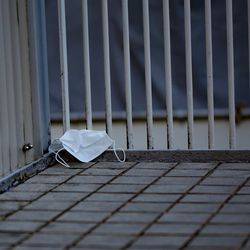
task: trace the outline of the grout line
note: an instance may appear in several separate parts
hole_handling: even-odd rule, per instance
[[[194,187],[200,183],[207,177],[212,174],[214,170],[218,168],[218,166],[222,163],[218,163],[212,168],[208,170],[207,174],[202,177],[184,193],[174,202],[164,211],[160,213],[159,214],[155,219],[148,224],[146,226],[140,233],[135,236],[137,237],[133,239],[127,244],[123,247],[120,249],[126,249],[132,246],[139,238],[145,234],[148,229],[162,217],[162,215],[163,215],[168,212],[177,204],[181,201],[181,199],[185,197]]]
[[[45,227],[68,211],[79,203],[83,201],[90,196],[95,193],[106,185],[108,184],[118,177],[122,174],[126,172],[132,168],[138,163],[136,162],[129,167],[125,169],[122,172],[115,176],[106,183],[104,183],[94,191],[87,193],[89,194],[83,197],[83,198],[77,201],[61,212],[48,221],[47,221],[36,229],[30,233],[25,237],[16,242],[9,247],[8,250],[12,249],[18,245],[23,243],[23,242],[27,240],[35,234],[39,232]],[[96,162],[92,164],[89,167],[84,169],[76,174],[73,175],[62,183],[61,183],[53,188],[53,189],[45,193],[46,194],[52,191],[59,186],[64,184],[69,180],[85,171],[95,165],[100,164],[102,163],[100,162]],[[38,198],[38,199],[42,197],[43,195]]]
[[[181,249],[185,249],[191,242],[201,231],[204,227],[210,223],[210,222],[220,211],[230,200],[230,199],[234,197],[237,193],[247,182],[250,178],[249,176],[248,178],[246,178],[244,182],[237,187],[237,189],[232,192],[220,205],[216,210],[216,211],[211,214],[206,221],[202,224],[200,228],[195,231],[191,236],[180,248]]]
[[[156,182],[166,174],[175,168],[179,163],[175,163],[174,165],[165,171],[159,176],[157,177],[156,175],[155,177],[149,184],[145,184],[145,187],[138,192],[132,195],[128,200],[123,203],[117,208],[113,211],[112,210],[111,214],[98,223],[83,234],[77,239],[73,242],[65,247],[64,249],[67,250],[75,246],[86,236],[92,232],[102,224],[104,223],[116,213],[122,208],[130,202],[139,195],[143,193],[143,191]]]

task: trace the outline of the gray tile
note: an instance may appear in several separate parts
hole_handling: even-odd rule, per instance
[[[132,168],[134,169],[131,169],[122,175],[125,176],[147,176],[156,177],[160,176],[165,173],[166,170],[162,169],[144,169],[136,168],[138,169]]]
[[[168,173],[165,175],[168,177],[172,176],[179,177],[177,176],[187,177],[191,176],[192,177],[200,177],[205,176],[208,172],[208,170],[204,169],[174,169],[172,170]]]
[[[152,185],[147,188],[144,192],[145,193],[163,193],[167,194],[171,193],[175,193],[180,194],[178,193],[183,193],[187,192],[190,189],[191,185],[189,184],[185,184],[187,185]]]
[[[23,244],[21,245],[20,245],[16,247],[14,247],[14,250],[35,250],[33,249],[40,250],[62,250],[62,246],[50,245],[49,246],[43,245],[42,246],[37,244],[33,245],[27,245]]]
[[[115,213],[112,217],[108,219],[108,222],[112,222],[129,223],[148,223],[152,221],[156,218],[158,214],[156,213],[145,213],[127,212],[117,212],[119,213]]]
[[[35,230],[40,226],[43,224],[40,222],[33,222],[15,221],[2,221],[0,224],[0,231],[3,232],[15,232],[20,233],[31,232]]]
[[[202,162],[194,163],[187,163],[183,162],[179,164],[174,168],[177,169],[186,169],[188,170],[193,169],[202,170],[206,169],[210,169],[214,168],[217,164],[218,163],[206,163]]]
[[[133,195],[134,194],[123,194],[107,193],[97,193],[93,194],[85,200],[88,201],[110,201],[114,202],[119,201],[124,201],[124,202],[130,199]]]
[[[9,244],[13,243],[12,244],[18,241],[27,236],[27,234],[23,233],[0,233],[0,246],[3,244]],[[1,247],[0,248],[1,250]]]
[[[49,200],[40,200],[40,199],[33,202],[26,206],[24,210],[39,210],[56,211],[60,211],[64,210],[68,208],[72,205],[73,205],[74,201],[66,201],[62,200],[58,201],[58,199],[56,202],[52,202]]]
[[[240,177],[234,178],[229,178],[213,177],[208,177],[199,184],[201,185],[209,185],[226,186],[237,186],[242,184],[245,180],[245,178],[238,178]]]
[[[114,177],[112,176],[84,176],[80,175],[82,176],[76,176],[66,182],[67,183],[71,184],[71,183],[75,184],[79,183],[88,184],[103,184],[108,182]]]
[[[39,199],[41,201],[78,201],[87,196],[88,194],[89,193],[73,192],[51,192],[49,193],[48,193]]]
[[[85,222],[90,223],[101,222],[104,218],[108,216],[110,214],[107,212],[94,212],[76,211],[70,211],[65,213],[56,220],[58,221],[75,222]]]
[[[191,203],[193,204],[185,203],[179,203],[181,204],[177,204],[169,211],[172,212],[182,212],[193,213],[197,212],[198,213],[212,213],[216,211],[219,208],[220,204],[205,204]]]
[[[213,223],[233,224],[250,224],[250,218],[249,214],[227,214],[219,213],[221,214],[217,214],[211,221]]]
[[[195,186],[190,192],[190,193],[194,193],[201,194],[199,193],[208,194],[230,194],[234,192],[237,188],[237,186],[221,186],[213,185],[215,186],[207,185],[197,185],[199,186]]]
[[[13,192],[9,191],[9,192],[4,193],[0,195],[0,202],[5,201],[28,201],[33,200],[37,198],[43,194],[40,192]]]
[[[91,168],[93,169],[93,168],[110,169],[126,169],[134,165],[136,163],[134,162],[127,162],[121,163],[116,161],[114,162],[99,162],[92,166]]]
[[[50,223],[40,231],[43,233],[51,233],[55,234],[59,233],[74,234],[81,234],[85,233],[92,228],[92,227],[96,225],[93,223],[85,223],[87,222],[82,223],[74,222],[76,223],[70,222],[62,222],[56,221],[58,222],[52,222]]]
[[[122,207],[120,211],[125,212],[139,212],[143,213],[150,212],[162,212],[166,210],[171,204],[172,203],[159,203],[141,202],[131,202]]]
[[[145,186],[146,185],[139,185],[129,184],[131,185],[123,184],[108,184],[99,190],[99,192],[110,193],[137,193],[141,191]]]
[[[249,195],[245,194],[241,195],[239,194],[234,196],[230,199],[229,203],[250,203],[250,193]]]
[[[50,220],[56,216],[60,213],[57,211],[39,211],[35,210],[33,211],[25,210],[27,211],[21,210],[23,211],[19,211],[9,217],[8,216],[8,220],[15,221],[46,221]]]
[[[226,246],[230,247],[234,246],[235,247],[240,246],[242,242],[244,239],[244,237],[239,237],[233,236],[235,237],[229,236],[224,236],[226,237],[220,236],[219,237],[213,236],[199,236],[195,238],[194,238],[192,242],[191,241],[190,246],[198,246],[202,247],[204,246],[221,247],[221,246],[228,247]]]
[[[160,169],[167,170],[175,166],[177,164],[175,163],[171,163],[155,162],[140,162],[140,163],[135,165],[133,168],[135,169],[139,168],[146,169]]]
[[[174,246],[179,247],[187,240],[187,236],[169,236],[171,235],[163,236],[145,236],[147,235],[140,237],[134,244],[133,246],[142,246],[149,247],[152,249],[154,249],[159,246],[164,247],[167,249],[169,249],[165,247],[171,246]]]
[[[250,205],[248,204],[239,204],[229,203],[231,204],[226,204],[221,210],[222,213],[236,213],[234,214],[241,213],[248,213],[249,215],[250,211]]]
[[[97,168],[91,168],[81,173],[81,175],[86,176],[86,175],[89,176],[115,176],[125,171],[125,169],[113,169]]]
[[[230,195],[216,194],[189,194],[182,198],[181,202],[193,203],[191,202],[202,203],[221,203],[225,201],[229,196]]]
[[[172,234],[173,235],[181,235],[185,234],[190,235],[194,233],[200,226],[201,225],[195,224],[184,224],[178,223],[180,224],[160,223],[162,224],[155,224],[150,227],[146,232],[147,236],[149,234],[163,235],[162,234],[168,235]]]
[[[112,181],[112,183],[121,184],[149,184],[158,177],[144,176],[135,176],[137,177],[129,176],[119,176],[119,177]]]
[[[140,194],[140,195],[134,198],[133,201],[140,202],[165,202],[163,203],[170,202],[174,202],[182,195],[176,194]]]
[[[54,187],[56,186],[53,184],[48,184],[32,183],[28,183],[30,184],[23,183],[12,189],[12,191],[17,192],[46,192],[50,190]]]
[[[212,177],[233,177],[248,178],[250,175],[250,171],[238,170],[216,170],[209,176]]]
[[[248,235],[250,232],[250,225],[206,225],[204,229],[199,233],[202,235],[224,235],[228,236],[233,235]]]
[[[226,169],[241,170],[250,170],[250,164],[248,163],[223,163],[217,168],[220,169]]]
[[[117,235],[128,235],[139,234],[145,227],[145,225],[144,224],[132,223],[134,224],[128,223],[129,224],[123,223],[105,223],[96,228],[93,232],[94,234],[98,234]]]
[[[7,210],[16,210],[21,208],[27,204],[27,202],[19,201],[1,201],[0,204],[0,211]]]
[[[62,185],[53,190],[53,191],[64,192],[93,192],[98,189],[101,185],[99,184],[88,184],[70,183],[66,183]]]
[[[62,176],[58,175],[54,176],[40,175],[36,175],[38,176],[35,176],[29,179],[24,183],[27,184],[25,183],[29,184],[32,183],[37,184],[35,183],[52,184],[57,184],[62,183],[68,179],[70,177],[68,176]]]
[[[73,165],[71,164],[72,167],[79,166],[79,168],[66,168],[63,166],[55,166],[48,168],[39,174],[40,175],[58,175],[63,176],[61,175],[71,176],[80,173],[84,169],[92,164],[87,163],[85,164],[77,164]]]
[[[122,205],[122,202],[105,202],[85,201],[79,203],[70,210],[73,211],[89,211],[106,212],[111,212],[115,210]]]
[[[210,215],[211,214],[205,213],[191,213],[193,214],[187,213],[165,213],[158,221],[158,222],[169,223],[203,223],[207,220]]]
[[[247,186],[243,187],[239,190],[238,194],[250,194],[250,186]]]
[[[162,177],[154,184],[171,185],[183,185],[188,184],[193,185],[197,183],[200,179],[202,177]]]

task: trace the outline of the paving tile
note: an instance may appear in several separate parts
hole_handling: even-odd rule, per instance
[[[207,178],[203,180],[200,184],[201,185],[209,185],[226,186],[237,186],[242,184],[245,180],[245,178],[233,177],[235,178],[229,178],[213,177],[207,177]]]
[[[100,249],[107,247],[110,249],[119,249],[125,246],[133,237],[134,236],[127,236],[129,235],[124,236],[118,235],[120,236],[110,235],[93,235],[93,234],[87,236],[79,242],[78,247],[86,247],[90,249],[92,249],[92,247],[99,247],[99,249],[102,248]]]
[[[79,168],[67,168],[63,166],[55,166],[48,168],[39,174],[40,175],[58,175],[63,176],[61,175],[71,176],[79,173],[85,169],[85,168],[90,166],[92,164],[87,163],[86,164],[82,164],[72,165],[72,167],[75,166],[73,167],[79,166]]]
[[[230,224],[250,224],[250,218],[249,214],[230,214],[218,213],[211,221],[211,223],[215,223]]]
[[[104,184],[108,182],[113,178],[115,177],[111,176],[84,176],[80,175],[82,176],[76,176],[67,181],[66,183],[71,184],[71,183],[75,184],[79,183],[88,184]]]
[[[143,213],[152,212],[162,212],[166,210],[171,204],[172,203],[160,203],[142,202],[131,202],[122,207],[120,211],[123,212],[139,212]]]
[[[169,185],[183,185],[187,184],[192,185],[196,184],[200,179],[202,177],[162,177],[154,184]]]
[[[112,181],[112,183],[119,184],[149,184],[154,180],[158,177],[145,176],[141,176],[143,177],[139,176],[134,177],[132,176],[119,176],[119,177]]]
[[[229,203],[250,203],[250,193],[249,195],[245,194],[241,195],[239,194],[237,195],[236,195],[230,199]]]
[[[110,214],[107,212],[94,212],[76,211],[70,211],[65,213],[57,219],[57,221],[74,222],[85,222],[89,223],[100,222],[106,217]]]
[[[190,189],[191,185],[189,184],[185,184],[187,185],[152,185],[147,188],[143,193],[163,193],[167,194],[172,193],[177,193],[175,194],[184,193],[186,192]]]
[[[197,185],[199,186],[195,186],[190,192],[191,193],[214,194],[230,194],[234,192],[237,188],[237,186],[223,186],[213,185],[215,186],[207,185]]]
[[[73,211],[88,211],[105,212],[111,212],[115,210],[123,204],[122,202],[107,202],[89,201],[85,201],[79,203],[70,210]]]
[[[235,204],[232,203],[228,204],[224,205],[224,206],[221,210],[222,213],[236,213],[234,214],[241,213],[245,213],[249,214],[250,212],[250,205],[248,204]]]
[[[178,203],[180,204],[176,204],[170,211],[171,212],[178,212],[197,213],[212,213],[216,211],[219,208],[220,204],[209,204],[189,203]]]
[[[58,199],[56,202],[52,202],[49,200],[43,200],[39,199],[39,200],[34,201],[25,207],[24,210],[39,210],[56,211],[60,211],[64,210],[68,208],[72,205],[73,205],[74,201],[66,201],[62,200],[58,201]]]
[[[166,170],[164,169],[144,169],[136,168],[138,169],[132,168],[134,169],[131,169],[122,175],[125,176],[147,176],[156,177],[160,176],[164,174]]]
[[[53,176],[42,175],[39,175],[35,176],[27,180],[25,183],[26,184],[34,183],[34,184],[38,183],[49,184],[57,184],[62,183],[68,179],[70,177],[68,176],[63,176],[59,175]]]
[[[145,194],[143,193],[134,198],[133,201],[140,202],[164,202],[162,203],[170,202],[174,202],[182,195],[176,194]]]
[[[140,192],[144,187],[145,189],[145,185],[139,185],[129,184],[131,185],[123,184],[108,184],[99,190],[98,192],[109,193],[136,193]]]
[[[189,163],[181,162],[183,163],[179,163],[175,168],[176,169],[184,169],[191,170],[189,169],[203,170],[210,169],[214,168],[217,164],[218,163],[207,163],[201,162],[193,163]]]
[[[177,164],[175,163],[171,163],[155,162],[141,162],[137,164],[132,168],[137,169],[137,168],[148,169],[160,169],[167,170],[175,166]]]
[[[27,236],[27,234],[23,233],[0,233],[0,247],[2,243],[3,244],[12,244],[18,241]],[[1,250],[1,246],[0,248]]]
[[[40,245],[34,244],[36,245],[28,245],[22,244],[24,245],[20,245],[14,248],[14,250],[32,250],[36,249],[41,250],[62,250],[62,246],[50,245],[49,246],[43,245],[42,246]]]
[[[235,247],[240,246],[244,239],[244,237],[228,236],[229,237],[217,236],[198,236],[191,241],[190,246],[197,246],[204,247],[202,246],[219,247],[223,246],[226,247],[230,247],[234,246]]]
[[[217,168],[220,169],[225,169],[240,170],[250,170],[250,163],[223,163]]]
[[[41,230],[41,233],[51,233],[55,234],[59,233],[74,234],[81,234],[85,233],[97,224],[93,223],[89,223],[83,222],[85,223],[73,222],[63,222],[58,221],[56,222],[52,222],[50,223],[45,227]]]
[[[119,213],[115,213],[112,217],[108,219],[108,222],[112,222],[129,223],[148,223],[152,221],[156,218],[158,214],[156,213],[146,213],[128,212],[117,212]]]
[[[195,224],[185,224],[181,223],[177,224],[161,223],[161,224],[158,223],[153,225],[146,231],[146,235],[153,234],[160,235],[164,234],[165,235],[171,235],[169,234],[176,235],[181,235],[185,234],[190,235],[194,233],[200,226],[201,225]]]
[[[120,174],[126,170],[124,169],[113,169],[97,168],[91,168],[81,173],[81,175],[86,176],[115,176]]]
[[[52,191],[57,192],[93,192],[101,186],[100,184],[88,184],[70,183],[66,183],[63,185],[59,186],[55,189]]]
[[[35,247],[36,245],[45,246],[54,246],[58,247],[59,246],[63,247],[72,242],[77,238],[78,238],[78,235],[76,234],[67,234],[63,233],[59,234],[45,233],[37,233],[30,237],[29,239],[25,241],[25,245],[30,245]]]
[[[190,203],[194,202],[199,203],[221,203],[225,201],[229,196],[230,195],[216,194],[204,194],[206,195],[198,194],[189,194],[182,198],[181,202],[185,203],[184,202]]]
[[[165,175],[169,177],[172,176],[179,177],[177,176],[187,177],[191,176],[192,177],[200,177],[205,176],[208,172],[208,170],[204,169],[199,170],[195,169],[174,169],[172,170],[168,173]]]
[[[229,236],[230,235],[245,235],[247,236],[250,232],[250,225],[213,225],[209,224],[211,225],[206,225],[204,229],[199,233],[204,236],[207,235],[225,235]]]
[[[50,220],[56,216],[60,213],[57,211],[39,211],[35,210],[33,211],[25,210],[27,211],[22,210],[20,211],[19,211],[9,217],[8,216],[8,220],[15,221],[46,221]]]
[[[210,215],[211,214],[205,213],[191,213],[193,214],[187,213],[166,213],[162,215],[158,221],[160,223],[198,223],[203,223],[207,220]]]
[[[250,194],[250,186],[247,186],[243,187],[239,190],[238,194]]]
[[[0,211],[0,221],[3,220],[5,220],[3,219],[11,213],[13,213],[13,210],[3,210],[5,211]]]
[[[160,246],[161,247],[165,247],[165,249],[169,249],[166,247],[173,246],[180,247],[186,241],[188,237],[186,236],[169,236],[171,235],[163,236],[154,236],[152,235],[148,236],[146,235],[141,237],[132,245],[135,246],[143,246],[153,249]]]
[[[2,221],[0,224],[0,232],[15,232],[20,233],[31,232],[35,230],[40,226],[43,224],[40,222],[36,222],[12,221]]]
[[[78,201],[87,196],[88,194],[89,193],[79,192],[50,192],[43,196],[38,200],[43,201]]]
[[[92,166],[91,168],[93,169],[93,168],[110,169],[126,169],[136,164],[134,163],[136,162],[126,162],[122,163],[115,161],[117,162],[99,162]]]
[[[0,204],[0,211],[7,210],[16,210],[21,208],[27,204],[29,203],[22,201],[1,201]]]
[[[133,195],[134,194],[123,194],[107,193],[97,193],[93,194],[86,199],[86,201],[110,201],[114,202],[119,201],[124,201],[124,202],[130,199]]]
[[[16,187],[11,189],[12,192],[46,192],[50,190],[54,187],[56,186],[53,184],[49,184],[31,183],[27,184],[29,183],[25,184],[21,184]]]
[[[209,176],[212,177],[233,177],[248,178],[250,175],[250,171],[240,170],[216,170]]]
[[[94,234],[98,234],[117,235],[128,235],[139,234],[145,227],[145,225],[144,224],[132,223],[134,224],[124,223],[105,223],[96,228],[93,232]]]
[[[43,194],[40,192],[14,192],[8,191],[10,192],[6,192],[0,195],[0,202],[5,201],[28,201],[33,200],[37,198]]]

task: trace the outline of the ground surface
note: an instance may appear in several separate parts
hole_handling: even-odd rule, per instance
[[[8,192],[0,195],[0,249],[41,249],[153,249],[250,249],[250,164],[238,163],[225,163],[221,164],[203,163],[123,163],[107,163],[73,164],[71,169],[67,169],[58,165],[48,169]]]

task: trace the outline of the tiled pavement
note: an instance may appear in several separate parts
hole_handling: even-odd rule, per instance
[[[161,163],[157,162],[149,163],[107,163],[73,164],[71,170],[58,165],[48,169],[8,192],[0,195],[0,249],[28,250],[33,249],[127,249],[218,249],[250,249],[250,163]]]

